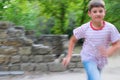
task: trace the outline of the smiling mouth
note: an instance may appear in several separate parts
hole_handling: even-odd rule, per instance
[[[100,16],[96,16],[95,18],[102,18]]]
[[[101,19],[101,17],[95,17],[95,19]]]

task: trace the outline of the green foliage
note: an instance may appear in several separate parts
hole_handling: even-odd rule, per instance
[[[120,2],[117,0],[116,1],[112,0],[111,1],[107,0],[109,1],[106,0],[107,3],[110,2],[108,3],[110,4],[106,4],[107,12],[106,10],[107,16],[106,14],[105,20],[109,21],[110,22],[115,25],[118,29],[120,32],[120,25],[119,27],[120,23],[120,19],[119,21],[120,15],[119,16],[120,12],[120,4],[119,6]]]
[[[85,23],[90,20],[87,14],[87,5],[89,1],[90,0],[1,0],[0,3],[0,20],[6,21],[10,21],[15,23],[15,24],[19,26],[20,25],[24,26],[26,30],[35,30],[37,35],[44,34],[65,34],[72,35],[72,30],[76,27],[80,26],[80,25]],[[116,26],[120,32],[120,28],[119,24],[120,22],[119,18],[120,18],[119,12],[120,14],[120,9],[119,0],[105,0],[106,4],[106,10],[107,16],[106,14],[105,20],[106,20],[112,23]]]
[[[36,19],[38,15],[38,10],[40,9],[36,8],[40,5],[32,5],[37,3],[38,2],[31,4],[31,3],[27,1],[15,0],[11,0],[10,2],[6,2],[4,7],[7,7],[3,9],[5,10],[4,11],[2,17],[3,15],[3,19],[1,20],[8,20],[13,22],[17,25],[21,25],[25,26],[25,29],[35,29],[36,21]]]

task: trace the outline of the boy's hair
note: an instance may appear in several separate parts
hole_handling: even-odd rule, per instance
[[[103,0],[91,0],[88,5],[88,9],[90,12],[92,8],[95,7],[101,7],[105,8],[105,4]]]

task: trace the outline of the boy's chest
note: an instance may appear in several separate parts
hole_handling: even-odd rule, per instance
[[[95,41],[102,41],[109,40],[110,39],[110,35],[109,31],[103,30],[87,30],[85,34],[85,39]]]

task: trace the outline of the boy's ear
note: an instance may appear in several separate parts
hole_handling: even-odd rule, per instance
[[[88,11],[88,16],[91,17],[91,13],[92,12]]]

